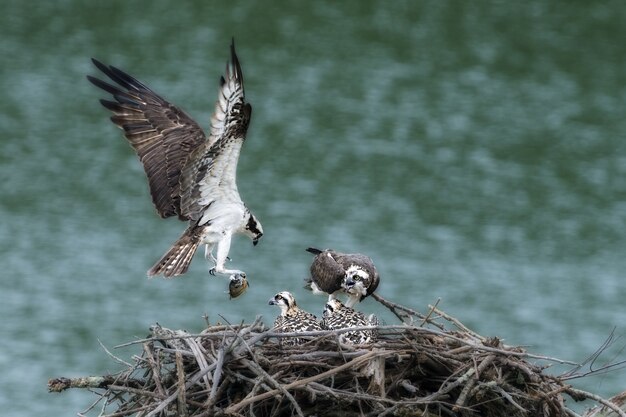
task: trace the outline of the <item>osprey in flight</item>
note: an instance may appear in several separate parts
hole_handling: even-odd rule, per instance
[[[330,249],[322,250],[311,248],[305,249],[316,256],[310,266],[311,279],[307,283],[306,287],[310,289],[316,294],[329,293],[329,300],[335,298],[337,293],[344,292],[349,296],[345,306],[351,307],[373,293],[379,285],[380,277],[372,260],[367,256],[360,254],[344,254]]]
[[[113,112],[112,121],[124,131],[124,135],[136,152],[143,165],[148,180],[153,203],[162,218],[174,216],[189,223],[188,227],[167,253],[147,272],[149,276],[161,275],[171,277],[185,273],[199,245],[205,244],[205,257],[215,263],[209,273],[230,274],[238,279],[245,278],[244,271],[225,268],[233,234],[241,233],[249,237],[255,246],[264,233],[261,224],[241,200],[236,183],[236,173],[239,154],[246,135],[251,115],[251,105],[245,102],[242,71],[232,42],[230,49],[231,57],[221,82],[208,136],[186,113],[164,99],[145,85],[121,70],[92,59],[94,65],[113,81],[117,86],[88,75],[90,82],[112,95],[114,100],[99,100],[103,106]]]
[[[270,305],[277,305],[281,310],[280,315],[275,319],[274,328],[281,333],[301,332],[322,330],[321,324],[319,323],[314,315],[299,308],[296,303],[295,299],[291,293],[286,291],[281,291],[268,301]],[[298,345],[306,342],[306,339],[296,338],[283,338],[282,343],[287,346],[292,345]]]

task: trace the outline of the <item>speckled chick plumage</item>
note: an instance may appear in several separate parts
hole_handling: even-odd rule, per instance
[[[286,291],[281,291],[268,301],[270,305],[276,305],[281,308],[281,314],[275,319],[274,328],[277,332],[286,333],[322,330],[322,327],[316,316],[299,308],[296,303],[294,296],[290,293]],[[298,338],[284,338],[280,340],[282,344],[288,346],[299,345],[305,343],[308,339]]]
[[[368,318],[362,313],[344,305],[342,302],[336,299],[330,299],[326,304],[323,315],[322,324],[323,329],[334,330],[354,327],[378,325],[378,319],[373,315]],[[353,331],[344,333],[340,335],[340,340],[345,343],[352,344],[362,344],[374,342],[377,337],[377,332],[370,330],[363,330],[359,331]]]

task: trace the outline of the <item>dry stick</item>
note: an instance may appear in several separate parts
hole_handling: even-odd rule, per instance
[[[584,417],[576,413],[572,410],[566,407],[565,406],[564,410],[569,416],[574,417]]]
[[[178,415],[182,417],[188,417],[188,411],[186,401],[185,376],[182,353],[176,352],[176,368],[178,380],[178,403],[177,405]]]
[[[222,346],[218,351],[215,370],[213,374],[213,382],[207,404],[208,404],[207,408],[209,408],[214,404],[216,400],[216,396],[218,388],[222,374],[223,365],[224,365],[225,352]]]
[[[405,313],[410,316],[414,316],[424,320],[427,317],[422,314],[416,311],[398,304],[392,302],[384,298],[375,292],[371,296],[390,310],[404,323],[404,319],[397,313],[397,310],[401,311]],[[431,320],[428,320],[429,323],[443,330],[445,329],[444,326]]]
[[[519,352],[478,344],[476,340],[467,340],[446,332],[433,329],[402,325],[396,325],[394,326],[358,326],[328,331],[330,330],[285,333],[269,332],[258,334],[257,341],[265,338],[274,337],[293,337],[314,336],[335,335],[351,331],[374,330],[395,330],[412,331],[430,334],[439,336],[454,340],[465,345],[471,346],[474,350],[497,353],[506,356],[511,356],[523,358],[530,358],[563,364],[577,365],[577,363],[557,358],[533,354],[526,352]],[[251,346],[253,343],[248,342]]]
[[[276,388],[280,390],[290,401],[294,407],[295,411],[299,416],[304,417],[302,411],[294,397],[274,378],[267,373],[264,369],[255,362],[249,360],[245,360],[244,363],[251,369],[255,371],[261,377],[265,379],[272,385]]]
[[[122,417],[140,412],[140,411],[144,411],[150,408],[150,405],[146,405],[137,408],[125,410],[123,411],[105,415],[103,414],[100,416],[105,417]]]
[[[490,381],[489,383],[485,384],[497,392],[508,401],[515,407],[523,413],[528,413],[528,410],[527,410],[517,403],[513,398],[506,390],[501,387],[497,385],[497,381]],[[493,386],[489,386],[492,382],[494,383]]]
[[[458,328],[462,331],[467,333],[476,338],[482,341],[486,340],[484,337],[476,333],[464,325],[457,319],[436,308],[436,306],[432,306],[428,306],[433,309],[438,315],[454,324]]]
[[[61,377],[48,380],[48,386],[49,392],[60,392],[70,388],[99,388],[104,389],[118,381],[119,377],[117,376],[110,375],[108,376],[95,376],[72,378],[67,378]],[[128,380],[135,385],[142,386],[141,381],[135,380]]]
[[[232,335],[233,331],[221,331],[223,332],[209,333],[184,334],[178,335],[173,334],[169,336],[154,336],[146,338],[139,339],[121,344],[114,346],[115,349],[126,347],[137,344],[148,342],[153,342],[156,340],[161,341],[180,340],[197,338],[208,339],[214,339],[220,338],[220,339],[224,336]]]
[[[104,395],[100,395],[98,399],[97,399],[83,411],[76,413],[80,417],[85,417],[84,415],[88,413],[93,409],[94,409],[97,404],[101,401],[106,398]],[[99,415],[103,415],[104,413],[104,408],[103,408]],[[105,408],[106,406],[106,400],[104,406]]]
[[[444,387],[442,387],[436,392],[424,398],[424,400],[428,401],[432,401],[448,393],[459,386],[467,382],[476,372],[476,368],[470,367],[463,375],[458,378],[453,382]]]
[[[111,384],[108,387],[109,390],[114,391],[127,392],[135,394],[140,395],[146,396],[154,398],[160,399],[164,398],[160,396],[160,395],[150,391],[146,390],[138,389],[125,386]]]
[[[285,396],[289,399],[293,406],[299,416],[304,417],[302,411],[294,397],[279,383],[271,376],[260,366],[256,363],[257,359],[256,355],[252,350],[247,342],[241,336],[237,335],[237,337],[241,339],[241,342],[250,354],[255,361],[244,360],[244,364],[246,364],[250,370],[254,371],[258,375],[262,378],[267,380],[272,385],[276,388],[282,391]],[[250,403],[251,411],[253,403]]]
[[[422,327],[429,321],[432,314],[439,303],[440,303],[441,299],[442,298],[438,298],[433,307],[429,306],[430,308],[429,312],[426,316],[422,321],[419,326],[420,327]]]
[[[156,415],[161,411],[167,407],[173,400],[177,398],[178,390],[164,400],[154,409],[150,413],[145,416],[148,417],[152,417]],[[192,377],[189,380],[185,385],[185,389],[191,387],[202,378],[205,374],[209,372],[215,368],[215,364],[211,364],[208,368],[198,372]]]
[[[626,412],[610,401],[603,398],[595,394],[591,393],[571,387],[567,387],[564,391],[570,395],[578,396],[582,396],[586,398],[594,400],[599,403],[609,408],[616,413],[621,417],[626,417]]]
[[[294,397],[279,383],[271,376],[260,366],[254,361],[245,360],[244,362],[248,367],[250,369],[254,371],[261,377],[265,379],[269,382],[276,388],[282,391],[285,396],[287,397],[294,407],[294,408],[299,416],[304,417],[302,411]],[[236,336],[241,339],[241,342],[250,354],[256,361],[256,356],[246,341],[239,335]],[[252,409],[252,402],[250,406]]]
[[[287,390],[302,386],[338,373],[348,368],[356,366],[374,356],[378,356],[380,353],[371,351],[371,352],[365,354],[331,370],[285,385],[283,387]],[[225,413],[236,412],[240,409],[251,403],[271,397],[281,392],[281,390],[277,389],[249,398],[227,408]]]
[[[469,380],[463,388],[453,408],[453,412],[458,412],[464,405],[467,399],[467,396],[473,386],[478,380],[480,378],[480,374],[486,367],[492,363],[495,358],[495,355],[491,355],[486,358],[475,368],[474,377]]]
[[[200,369],[202,371],[209,366],[204,355],[195,339],[186,339],[185,342],[189,347],[193,353]],[[203,377],[204,382],[206,386],[206,389],[210,389],[211,385],[209,381],[208,372]]]
[[[216,403],[218,388],[222,374],[226,351],[231,352],[234,350],[238,341],[244,339],[238,334],[245,330],[241,327],[234,335],[237,336],[233,338],[226,349],[224,347],[224,343],[226,339],[225,334],[222,339],[221,346],[218,350],[217,358],[215,364],[215,370],[212,377],[213,383],[209,397],[207,401],[207,409],[209,409]],[[248,329],[253,328],[254,324],[248,327]],[[259,317],[256,318],[255,323],[259,321]]]
[[[132,368],[132,365],[129,363],[119,358],[111,353],[102,342],[98,339],[98,342],[105,352],[112,358],[119,363],[126,366],[130,368]]]
[[[401,403],[401,401],[397,401],[392,399],[379,397],[377,396],[365,393],[356,393],[351,391],[341,390],[335,388],[331,388],[319,383],[315,382],[311,382],[309,386],[316,389],[320,392],[326,392],[336,398],[342,397],[350,399],[350,400],[359,399],[367,401],[379,402],[383,402],[387,403],[391,405],[395,405]]]
[[[314,351],[306,353],[300,353],[287,356],[284,357],[284,362],[299,361],[306,361],[313,362],[318,359],[325,358],[346,358],[357,357],[363,354],[365,350],[361,350],[353,352],[344,352],[322,351]]]
[[[391,330],[414,331],[431,334],[451,339],[472,347],[477,350],[488,352],[499,353],[506,356],[512,356],[524,358],[532,358],[562,364],[577,365],[577,363],[557,358],[533,354],[526,352],[518,352],[477,344],[475,340],[469,341],[462,338],[443,331],[427,328],[403,325],[393,325],[391,326],[362,326],[333,330],[282,333],[269,331],[257,334],[246,341],[248,346],[252,346],[264,339],[274,337],[280,338],[289,337],[323,336],[336,335],[351,331],[374,330]],[[240,346],[233,352],[236,356],[248,348],[245,346]],[[456,320],[449,316],[450,319]]]
[[[177,352],[184,356],[189,357],[195,357],[194,353],[190,351],[184,350],[182,350],[178,348],[170,348],[158,346],[155,348],[162,352],[176,355]]]
[[[157,390],[162,397],[166,395],[161,382],[160,377],[160,373],[157,367],[156,361],[152,352],[151,345],[146,342],[143,346],[150,366]]]

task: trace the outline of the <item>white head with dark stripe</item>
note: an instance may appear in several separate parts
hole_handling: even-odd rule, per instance
[[[359,266],[357,265],[352,265],[346,270],[346,274],[342,285],[347,293],[358,298],[359,300],[366,296],[368,289],[372,284],[372,280],[369,273]]]
[[[278,306],[281,310],[281,315],[286,315],[289,311],[297,308],[296,302],[294,297],[289,291],[283,291],[278,293],[273,297],[269,300],[269,304]]]
[[[330,298],[327,302],[324,309],[323,315],[324,319],[330,316],[340,310],[345,308],[344,304],[339,300],[335,298]]]

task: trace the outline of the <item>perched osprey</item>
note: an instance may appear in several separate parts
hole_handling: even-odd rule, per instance
[[[315,255],[310,268],[311,278],[307,282],[307,287],[316,294],[329,293],[329,300],[335,298],[338,292],[343,292],[349,295],[345,306],[351,307],[374,292],[379,285],[380,277],[372,260],[367,256],[360,254],[344,254],[330,249],[322,250],[311,248],[305,250]]]
[[[334,330],[353,327],[368,326],[378,326],[378,319],[373,315],[368,318],[362,313],[346,306],[337,299],[329,299],[324,310],[322,322],[322,328],[330,330]],[[340,339],[342,342],[352,344],[361,344],[373,342],[377,339],[377,332],[373,330],[361,330],[359,331],[353,331],[341,334]]]
[[[243,271],[225,268],[233,234],[241,233],[249,237],[255,246],[264,233],[261,224],[241,200],[236,183],[236,173],[239,154],[246,135],[251,114],[251,105],[244,100],[243,74],[232,42],[230,49],[231,57],[223,76],[208,135],[184,112],[164,99],[145,85],[121,70],[92,59],[93,63],[117,85],[113,85],[88,75],[89,81],[112,95],[114,100],[100,100],[102,105],[113,112],[111,119],[121,129],[141,161],[148,179],[152,200],[161,218],[175,216],[189,223],[188,227],[167,253],[147,272],[149,276],[161,275],[171,277],[185,273],[199,245],[205,244],[205,257],[214,263],[209,273],[231,274],[237,277],[246,277]]]
[[[314,315],[298,308],[295,299],[292,294],[286,291],[281,291],[268,301],[270,305],[276,305],[280,307],[281,311],[280,315],[275,319],[274,326],[275,330],[281,333],[301,332],[322,330],[322,327]],[[298,345],[306,342],[306,339],[296,338],[284,338],[281,342],[285,345]]]

